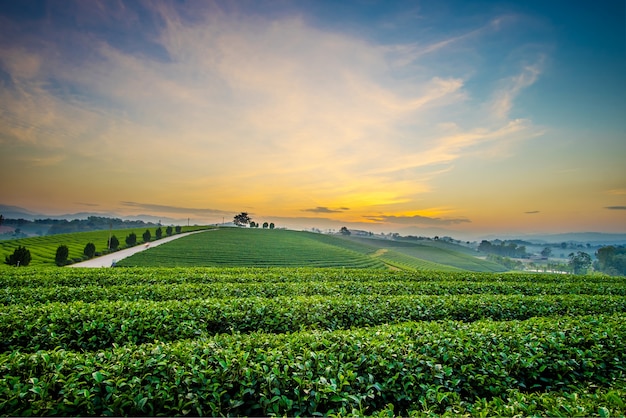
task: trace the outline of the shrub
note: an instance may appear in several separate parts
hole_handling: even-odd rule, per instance
[[[31,260],[31,256],[30,252],[27,248],[22,246],[18,246],[10,256],[5,257],[5,264],[17,266],[27,266]]]
[[[171,236],[173,232],[173,230],[172,226],[168,226],[166,229],[166,234],[169,236]]]
[[[110,240],[109,243],[109,248],[113,250],[117,250],[119,246],[119,241],[115,235],[113,235]]]
[[[128,246],[134,246],[137,242],[137,237],[135,233],[133,232],[127,236],[125,241]]]
[[[156,239],[161,239],[163,233],[162,232],[162,228],[160,227],[159,226],[156,230],[155,235]]]
[[[57,249],[55,259],[56,264],[59,266],[63,266],[67,264],[67,262],[69,254],[69,250],[67,246],[65,245],[60,245]]]
[[[86,256],[89,258],[93,258],[96,252],[96,249],[95,244],[91,243],[87,243],[85,247],[83,252],[85,256]]]
[[[182,229],[182,227],[181,226],[177,226],[176,225],[175,230],[177,234],[180,233],[181,233]]]
[[[142,235],[144,243],[145,242],[150,242],[151,238],[151,234],[149,230],[146,230]]]

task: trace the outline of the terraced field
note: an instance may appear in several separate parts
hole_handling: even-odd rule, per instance
[[[109,230],[64,234],[0,241],[0,262],[4,262],[6,256],[10,255],[19,246],[24,246],[30,251],[32,258],[30,266],[51,266],[55,265],[55,259],[57,248],[61,245],[66,245],[69,250],[69,260],[80,260],[84,258],[83,252],[87,243],[94,243],[98,252],[106,251],[110,235],[115,235],[118,239],[120,243],[120,248],[126,248],[125,239],[129,234],[136,233],[138,243],[142,242],[142,235],[147,229],[151,232],[153,241],[155,238],[156,227],[140,229],[126,229],[107,231]],[[203,226],[195,226],[193,227],[182,227],[182,232],[187,232],[207,228]],[[165,236],[165,227],[162,226],[163,236]]]
[[[209,415],[286,416],[345,415],[596,416],[624,415],[626,404],[626,278],[537,274],[393,271],[385,269],[315,268],[130,268],[108,269],[10,268],[0,270],[0,415]]]
[[[407,270],[452,271],[505,271],[505,267],[450,249],[399,241],[372,239],[348,239],[338,236],[295,231],[225,228],[210,234],[205,234],[184,238],[164,246],[140,253],[119,262],[117,266],[130,267],[164,266],[168,267],[185,266],[246,266],[250,267],[269,266],[279,267],[284,266],[367,268],[389,268]]]
[[[166,267],[187,266],[246,266],[251,267],[274,266],[340,267],[352,268],[385,268],[385,264],[380,261],[354,249],[355,245],[342,245],[342,241],[332,236],[297,231],[231,228],[225,228],[208,234],[201,234],[185,237],[162,246],[132,256],[119,262],[118,266],[124,267],[133,266],[162,266]],[[358,244],[358,248],[366,248]]]

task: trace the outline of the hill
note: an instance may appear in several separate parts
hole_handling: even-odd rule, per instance
[[[174,242],[132,256],[118,262],[118,266],[124,267],[135,266],[155,266],[166,267],[189,266],[214,266],[277,267],[284,266],[374,268],[390,267],[395,269],[410,270],[498,272],[507,270],[500,265],[482,260],[463,252],[470,251],[463,247],[452,244],[435,242],[428,245],[401,241],[354,238],[297,231],[230,228],[223,228],[210,234],[204,234],[182,238]]]

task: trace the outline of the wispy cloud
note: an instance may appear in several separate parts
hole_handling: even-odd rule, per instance
[[[523,212],[526,214],[537,214],[541,212],[537,210],[533,210],[535,211],[529,211]]]
[[[331,209],[327,207],[318,207],[314,208],[304,209],[302,211],[306,212],[321,213],[341,213],[346,211],[350,209],[349,208],[345,208]]]
[[[626,206],[608,206],[604,208],[606,209],[613,210],[626,210]]]
[[[507,68],[496,87],[479,92],[472,89],[472,77],[479,69],[469,62],[462,70],[442,70],[436,61],[423,61],[425,57],[454,56],[461,45],[472,55],[480,54],[480,40],[506,30],[498,18],[433,41],[385,43],[313,25],[295,13],[278,16],[251,16],[207,3],[192,10],[176,3],[127,4],[102,2],[92,10],[78,1],[70,12],[84,26],[42,25],[34,28],[40,37],[19,33],[13,42],[0,48],[1,66],[10,81],[0,86],[0,143],[11,152],[0,155],[0,164],[36,169],[21,180],[36,185],[44,173],[51,182],[67,184],[66,190],[93,190],[93,196],[75,197],[68,201],[105,196],[110,205],[124,199],[123,208],[169,213],[223,215],[228,207],[319,213],[352,214],[393,207],[406,213],[417,196],[432,192],[435,178],[454,169],[454,162],[488,156],[493,150],[539,134],[531,119],[511,119],[515,99],[541,75],[541,60],[516,70]],[[468,223],[467,219],[389,216],[371,218],[380,222],[436,224]],[[97,29],[94,22],[105,22],[111,33],[131,34],[137,25],[138,38],[126,43]],[[329,205],[310,208],[312,202],[324,202]],[[19,197],[18,186],[9,191]],[[411,65],[409,72],[398,68]],[[136,203],[157,201],[163,204]]]

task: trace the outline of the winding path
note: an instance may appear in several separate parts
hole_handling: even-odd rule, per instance
[[[156,241],[150,242],[148,245],[142,244],[129,248],[118,251],[95,258],[85,261],[69,265],[66,267],[85,267],[90,268],[111,267],[113,263],[137,253],[148,249],[171,241],[185,236],[197,233],[210,231],[215,229],[209,229],[207,230],[203,230],[184,233],[166,237]]]

